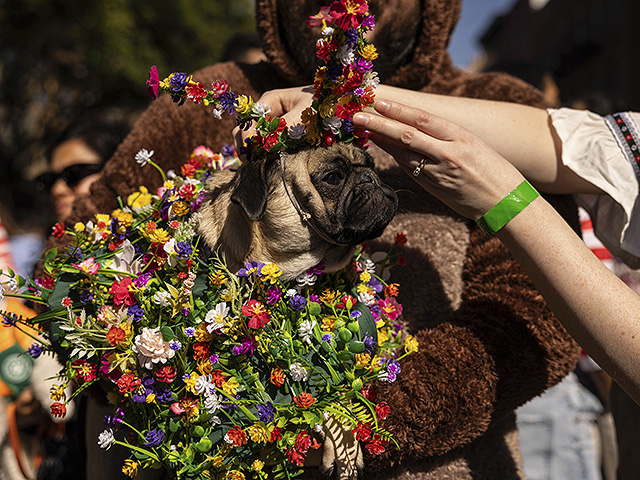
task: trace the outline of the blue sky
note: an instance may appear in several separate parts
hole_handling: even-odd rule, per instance
[[[480,51],[480,47],[478,42],[479,38],[486,30],[496,16],[508,12],[514,4],[516,0],[463,0],[461,16],[453,35],[449,48],[454,64],[459,67],[464,67],[470,64],[474,57],[474,55]]]

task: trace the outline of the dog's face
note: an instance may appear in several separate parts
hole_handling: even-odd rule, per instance
[[[380,235],[396,212],[397,198],[393,190],[381,182],[374,171],[372,158],[361,149],[350,145],[335,144],[330,147],[310,148],[291,154],[285,154],[279,159],[250,163],[242,166],[229,186],[230,200],[241,208],[249,229],[241,233],[243,223],[229,216],[222,221],[225,225],[215,244],[207,236],[206,228],[200,228],[210,246],[221,246],[227,256],[227,261],[232,260],[245,252],[246,260],[270,261],[278,264],[286,277],[293,277],[322,261],[327,271],[335,271],[345,266],[350,260],[354,246],[366,240]],[[230,258],[224,235],[225,228],[229,233],[234,230],[236,246],[243,235],[251,235],[251,240]],[[302,218],[306,213],[310,216],[309,220]]]

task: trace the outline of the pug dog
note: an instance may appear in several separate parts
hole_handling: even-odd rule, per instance
[[[374,161],[367,152],[351,144],[336,143],[328,147],[307,148],[292,154],[283,154],[278,157],[244,164],[236,171],[222,171],[213,175],[207,182],[207,199],[201,209],[199,232],[211,250],[222,252],[231,271],[239,269],[248,261],[272,262],[280,267],[283,279],[291,279],[322,262],[325,272],[334,272],[346,266],[352,257],[355,246],[366,240],[379,236],[395,215],[398,200],[394,190],[381,182],[374,170]]]

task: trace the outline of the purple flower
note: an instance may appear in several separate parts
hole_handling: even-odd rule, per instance
[[[342,122],[342,130],[346,132],[352,132],[354,127],[353,128],[353,123],[351,119],[343,119]]]
[[[233,92],[227,91],[221,95],[219,100],[221,105],[223,109],[227,110],[230,115],[233,115],[235,112],[235,108],[234,104],[236,99],[236,95]]]
[[[257,343],[254,337],[250,336],[246,336],[248,337],[243,338],[240,344],[233,347],[232,351],[234,355],[244,355],[251,356],[254,352],[257,347]]]
[[[337,81],[343,74],[343,65],[340,63],[334,63],[332,62],[327,65],[327,75],[329,79],[333,81]]]
[[[176,340],[172,340],[170,343],[170,346],[171,350],[176,351],[180,350],[182,347],[182,345],[180,341]]]
[[[350,317],[356,319],[360,317],[361,316],[361,312],[357,310],[355,310],[351,312]]]
[[[213,365],[215,365],[219,363],[219,356],[216,354],[212,354],[209,358],[210,363]]]
[[[146,441],[143,445],[150,447],[155,447],[160,445],[163,441],[165,436],[163,431],[160,429],[154,429],[147,432],[145,436]]]
[[[190,207],[193,212],[197,212],[200,206],[206,198],[206,194],[202,191],[200,192],[199,192],[195,199],[190,203]],[[203,177],[203,181],[211,175],[212,174],[208,171],[206,171],[204,179]]]
[[[189,243],[185,242],[177,242],[175,246],[175,251],[178,257],[181,258],[186,259],[190,257],[193,251],[193,248]]]
[[[171,78],[169,82],[174,92],[179,92],[186,87],[189,82],[191,78],[187,73],[180,72],[176,72]]]
[[[257,277],[261,277],[261,270],[264,264],[257,261],[251,261],[245,265],[245,267],[240,269],[237,274],[238,276],[247,277],[251,276],[253,273]]]
[[[373,68],[373,63],[370,61],[363,58],[359,58],[356,62],[356,68],[362,73],[370,72]]]
[[[367,30],[373,29],[375,26],[375,22],[374,15],[369,15],[364,17],[364,18],[361,23],[361,26],[364,28],[365,32]]]
[[[132,281],[137,288],[141,288],[145,286],[151,278],[151,273],[145,273],[140,275]]]
[[[68,256],[70,261],[77,263],[82,259],[82,252],[80,248],[78,246],[74,245],[68,245],[66,249],[66,253]]]
[[[39,343],[33,342],[27,351],[31,357],[35,359],[39,357],[43,351],[43,347]]]
[[[151,98],[154,100],[158,99],[159,85],[160,80],[156,65],[151,67],[149,74],[149,79],[145,82],[148,86],[147,91]]]
[[[174,396],[173,392],[167,387],[159,387],[161,388],[157,388],[155,393],[156,395],[156,399],[161,403],[168,403],[173,402],[175,397]]]
[[[310,275],[319,275],[324,272],[325,266],[324,268],[324,264],[322,261],[316,265],[312,267],[306,272]]]
[[[282,296],[282,290],[278,287],[273,286],[269,288],[266,294],[266,302],[267,304],[272,306],[278,303],[278,302]]]
[[[8,312],[7,313],[3,312],[2,314],[3,320],[2,322],[4,326],[15,326],[18,320],[18,316],[14,313]]]
[[[145,314],[144,310],[140,305],[136,304],[132,304],[128,309],[127,311],[127,315],[133,317],[133,319],[137,322],[141,321]]]
[[[233,145],[231,144],[227,144],[223,145],[222,150],[221,152],[224,157],[234,157],[235,155],[235,149]]]
[[[195,334],[195,328],[191,327],[188,327],[184,328],[184,334],[189,338],[193,337]]]
[[[383,289],[383,287],[379,279],[373,276],[372,276],[368,282],[367,283],[368,286],[375,292],[379,294]]]
[[[295,311],[299,311],[303,310],[306,306],[307,304],[307,300],[303,297],[299,295],[293,295],[289,300],[290,307]]]
[[[185,308],[181,309],[181,314],[186,317],[189,315],[189,309],[187,307],[183,307]]]
[[[91,302],[94,298],[94,296],[90,289],[84,289],[80,294],[80,302],[84,304]]]
[[[365,350],[366,352],[371,354],[377,347],[377,342],[373,340],[372,336],[368,334],[365,334],[365,336],[363,340],[363,342],[365,346]]]
[[[395,360],[391,359],[389,360],[388,360],[386,368],[388,373],[390,374],[397,375],[401,371],[399,363]]]
[[[104,418],[104,423],[106,427],[113,428],[117,427],[123,421],[125,416],[123,411],[121,408],[117,408],[113,415],[106,415]]]
[[[119,225],[120,221],[119,219],[114,217],[111,222],[109,228],[114,237],[119,240],[123,240],[126,236],[126,229],[124,233],[120,234],[119,231]]]
[[[322,337],[322,340],[326,342],[330,342],[332,338],[332,334],[328,333],[324,333]]]
[[[358,39],[358,34],[356,29],[355,28],[351,28],[345,32],[345,43],[353,47],[357,43]]]
[[[320,304],[322,303],[318,295],[314,294],[309,294],[309,301],[312,302]]]
[[[261,422],[265,423],[269,423],[273,421],[274,417],[275,417],[276,409],[272,403],[268,401],[267,403],[263,404],[257,404],[257,408],[258,418]]]

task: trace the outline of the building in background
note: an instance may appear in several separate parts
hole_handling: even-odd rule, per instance
[[[640,64],[635,60],[640,42],[637,32],[637,19],[640,13],[640,2],[636,0],[517,0],[510,12],[497,18],[480,39],[486,53],[483,70],[507,71],[540,87],[539,79],[546,73],[554,78],[559,89],[562,104],[585,108],[604,114],[621,110],[640,110],[640,91],[638,84]]]

